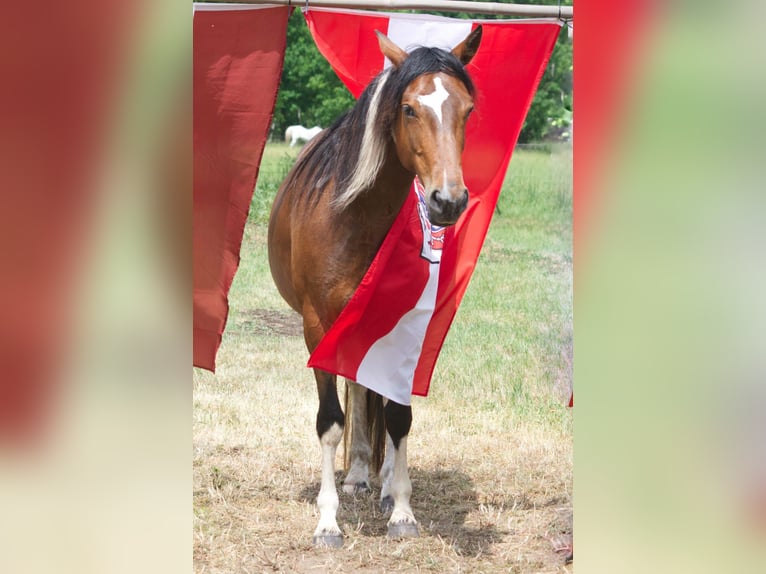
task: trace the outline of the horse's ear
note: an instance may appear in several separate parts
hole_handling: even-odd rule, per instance
[[[452,50],[452,54],[456,56],[459,61],[465,66],[472,60],[478,50],[482,36],[482,26],[479,25],[458,45]]]
[[[378,39],[381,52],[391,61],[394,67],[398,67],[408,56],[407,52],[402,49],[391,41],[388,37],[379,31],[375,30]]]

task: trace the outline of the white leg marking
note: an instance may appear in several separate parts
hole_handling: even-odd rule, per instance
[[[407,467],[407,437],[403,437],[400,441],[399,448],[395,450],[393,474],[393,478],[391,484],[391,492],[394,499],[394,508],[388,525],[404,522],[415,524],[416,522],[410,506],[410,498],[412,489]]]
[[[386,432],[386,449],[383,463],[380,470],[381,486],[381,500],[391,495],[391,487],[392,483],[394,466],[395,450],[391,437]]]
[[[366,408],[367,388],[347,379],[346,383],[349,387],[349,392],[351,396],[351,426],[350,467],[343,485],[344,492],[351,494],[369,488],[369,465],[372,453],[367,432],[367,413]]]
[[[324,433],[320,440],[322,451],[322,467],[321,486],[317,501],[320,517],[314,536],[340,536],[341,532],[336,521],[336,513],[339,505],[339,501],[335,485],[335,458],[338,445],[342,439],[343,429],[335,422],[329,430]]]
[[[435,114],[440,125],[442,122],[442,110],[443,104],[448,98],[450,94],[443,86],[441,78],[435,76],[434,80],[435,90],[430,94],[418,96],[418,101],[424,106],[431,108]]]
[[[419,536],[419,530],[410,505],[410,499],[412,488],[408,473],[406,456],[407,446],[407,437],[400,439],[399,448],[395,450],[393,477],[391,484],[391,491],[393,499],[393,508],[391,516],[388,522],[388,538],[409,538]]]

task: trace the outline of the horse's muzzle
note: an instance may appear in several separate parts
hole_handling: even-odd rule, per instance
[[[429,220],[433,225],[444,226],[444,227],[454,225],[467,206],[469,194],[467,189],[464,189],[462,194],[456,199],[452,197],[445,199],[440,190],[435,190],[428,195],[428,216]]]

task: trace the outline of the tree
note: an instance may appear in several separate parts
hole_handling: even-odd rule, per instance
[[[572,113],[572,43],[569,39],[567,29],[565,25],[560,34],[527,116],[519,138],[520,143],[541,141],[555,129],[568,124]]]
[[[281,81],[272,124],[272,138],[281,140],[284,136],[284,132],[288,125],[299,124],[309,127],[316,125],[326,127],[342,113],[353,105],[355,100],[335,74],[330,66],[317,50],[301,12],[296,9],[288,22],[287,39],[287,47]]]
[[[572,42],[569,37],[567,26],[563,26],[544,74],[541,80],[518,139],[519,143],[527,143],[541,141],[557,128],[568,124],[572,116],[572,74],[573,70],[572,51]],[[572,0],[488,0],[507,3],[572,6]]]

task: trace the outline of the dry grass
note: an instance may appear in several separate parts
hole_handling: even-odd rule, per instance
[[[319,449],[313,429],[316,401],[310,373],[301,369],[305,359],[301,338],[279,336],[270,345],[253,348],[242,339],[222,349],[221,370],[216,377],[197,372],[195,394],[194,494],[195,502],[194,556],[196,572],[565,572],[563,556],[555,551],[556,538],[571,534],[571,446],[566,436],[557,436],[509,417],[487,417],[478,410],[424,399],[415,402],[415,422],[409,447],[414,510],[422,528],[419,540],[389,541],[375,496],[342,496],[338,519],[347,537],[343,550],[315,550],[310,541],[316,521],[315,498],[319,489]]]
[[[318,518],[315,501],[319,489],[320,451],[314,429],[317,402],[298,317],[288,310],[272,285],[265,260],[263,223],[249,222],[243,247],[242,266],[231,292],[232,312],[219,356],[217,375],[195,370],[194,411],[194,563],[196,572],[470,572],[555,573],[572,571],[563,561],[572,532],[572,413],[562,405],[571,383],[571,245],[557,230],[560,222],[551,223],[550,241],[527,230],[521,240],[509,230],[521,220],[513,206],[503,205],[509,219],[496,218],[473,281],[445,345],[428,399],[414,398],[414,418],[408,450],[413,491],[412,505],[422,533],[418,540],[394,541],[386,539],[386,521],[378,510],[379,482],[373,480],[373,495],[350,496],[341,492],[338,521],[347,538],[341,550],[318,550],[310,540]]]

